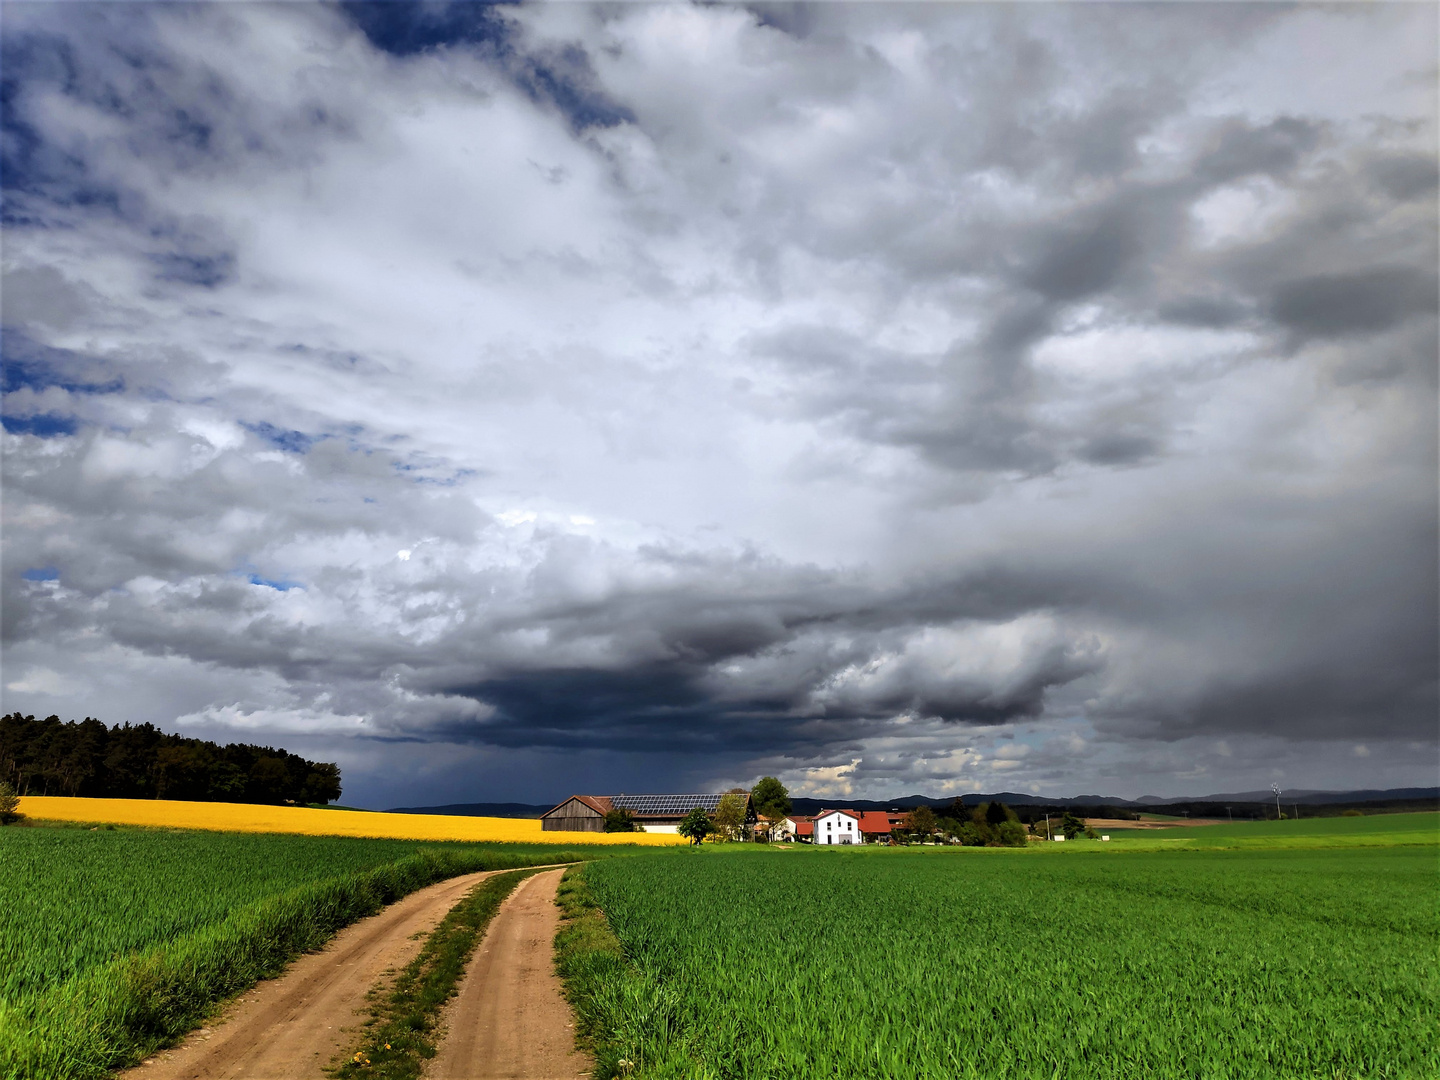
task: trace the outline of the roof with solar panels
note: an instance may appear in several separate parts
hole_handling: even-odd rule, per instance
[[[692,809],[699,808],[708,814],[714,814],[727,792],[714,793],[668,794],[623,794],[604,796],[574,795],[563,801],[541,818],[549,828],[588,828],[577,820],[574,825],[559,824],[566,819],[602,818],[611,811],[626,810],[637,823],[679,823]],[[734,792],[743,800],[747,819],[753,821],[755,816],[749,793]]]

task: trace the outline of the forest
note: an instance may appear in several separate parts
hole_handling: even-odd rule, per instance
[[[213,742],[163,732],[150,723],[108,726],[94,718],[65,722],[53,715],[41,720],[15,712],[0,717],[0,783],[8,783],[18,794],[264,803],[325,804],[340,798],[341,774],[337,764],[313,762],[282,749],[235,743],[222,746]]]

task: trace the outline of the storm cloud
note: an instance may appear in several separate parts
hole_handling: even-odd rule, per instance
[[[377,806],[747,783],[773,772],[804,793],[864,796],[1000,789],[1172,795],[1257,786],[1380,787],[1435,783],[1440,685],[1437,535],[1436,13],[1429,7],[831,5],[11,5],[5,16],[3,707],[273,743],[342,763],[347,802]]]

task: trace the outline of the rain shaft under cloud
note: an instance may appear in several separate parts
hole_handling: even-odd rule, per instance
[[[1435,782],[1437,704],[1436,174],[1434,9],[1225,6],[107,5],[7,7],[4,35],[4,709],[142,722],[341,761],[349,801],[368,805],[560,797],[571,789],[682,788],[782,775],[798,790],[859,796],[986,789],[1182,794],[1262,784],[1387,787]]]

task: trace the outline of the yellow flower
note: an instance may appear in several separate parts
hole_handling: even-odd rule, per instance
[[[616,843],[654,845],[684,844],[686,840],[673,834],[621,833],[545,832],[539,819],[510,819],[437,815],[409,815],[299,807],[137,799],[100,799],[54,796],[28,796],[21,798],[20,811],[33,817],[95,824],[111,823],[229,831],[375,837],[415,840],[550,843],[567,846]]]

